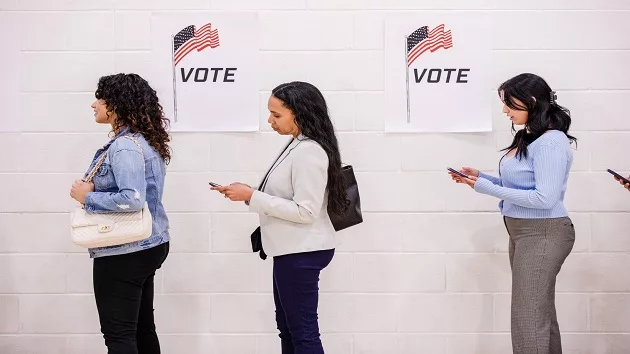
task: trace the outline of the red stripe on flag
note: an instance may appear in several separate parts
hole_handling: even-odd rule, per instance
[[[423,50],[426,46],[430,46],[434,43],[440,41],[444,41],[446,38],[446,34],[442,33],[438,36],[436,36],[429,39],[427,39],[418,44],[408,55],[409,58],[416,56],[416,53]]]
[[[416,49],[409,58],[410,64],[414,61],[421,55],[429,48],[433,47],[436,45],[444,45],[444,40],[440,39],[439,40],[429,41],[431,42],[428,41],[421,46]]]
[[[431,50],[432,53],[440,48],[448,49],[453,46],[452,39],[451,30],[444,32],[444,25],[442,24],[433,29],[429,34],[428,38],[420,42],[408,55],[408,64],[409,66],[421,55],[428,50]]]
[[[195,38],[191,39],[179,48],[178,49],[175,53],[175,58],[176,64],[186,55],[195,47],[196,43],[194,39]]]
[[[196,49],[199,52],[209,47],[214,49],[220,45],[219,37],[217,29],[211,29],[211,24],[209,23],[194,31],[194,36],[177,50],[174,55],[175,66],[192,51]]]
[[[201,32],[211,28],[211,23],[209,23],[201,27],[198,31]]]
[[[213,31],[208,33],[202,37],[198,39],[198,47],[197,51],[201,51],[206,48],[208,47],[215,48],[220,45],[219,41],[218,32],[217,30],[213,30]]]

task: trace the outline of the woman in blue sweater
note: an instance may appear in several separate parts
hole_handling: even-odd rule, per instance
[[[509,257],[512,270],[512,295],[511,324],[513,351],[517,354],[554,354],[562,352],[560,335],[555,306],[555,290],[556,278],[564,261],[571,251],[575,240],[575,231],[564,204],[564,199],[568,177],[573,158],[571,144],[577,140],[568,133],[571,121],[569,111],[556,103],[556,94],[542,78],[533,74],[521,74],[503,83],[498,90],[500,97],[504,104],[503,111],[511,120],[513,132],[515,124],[525,126],[515,134],[514,139],[499,163],[499,178],[488,175],[466,166],[460,171],[470,178],[465,178],[453,173],[449,173],[457,183],[465,183],[478,192],[502,199],[499,205],[509,237]]]

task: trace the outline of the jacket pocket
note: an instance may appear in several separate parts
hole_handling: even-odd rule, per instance
[[[111,165],[104,163],[99,167],[93,179],[93,183],[95,184],[95,191],[100,192],[114,192],[118,190],[113,173]]]
[[[99,168],[96,173],[97,176],[102,177],[108,174],[110,170],[110,168],[109,164],[105,163],[103,163]]]

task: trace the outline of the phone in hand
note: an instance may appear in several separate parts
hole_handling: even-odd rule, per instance
[[[221,185],[213,182],[209,182],[209,185],[213,187],[222,187]]]
[[[630,180],[629,180],[621,175],[610,169],[607,169],[607,173],[608,172],[614,176],[618,178],[624,182],[625,185],[627,183],[630,184]]]
[[[447,170],[455,174],[460,176],[461,177],[467,178],[470,179],[470,177],[469,176],[458,171],[452,168],[448,167]]]

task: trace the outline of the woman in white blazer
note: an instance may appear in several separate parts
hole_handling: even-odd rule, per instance
[[[318,283],[320,273],[332,260],[336,243],[334,229],[328,214],[328,204],[332,212],[343,213],[346,209],[346,183],[342,175],[340,154],[337,140],[324,97],[315,86],[304,82],[293,82],[280,85],[274,89],[268,103],[270,114],[268,121],[273,129],[281,135],[291,135],[292,139],[271,167],[257,191],[242,183],[234,183],[228,186],[214,188],[233,201],[243,201],[249,204],[250,211],[258,213],[260,217],[262,243],[265,253],[273,257],[273,289],[276,311],[276,319],[281,338],[282,354],[324,354],[318,324]]]

